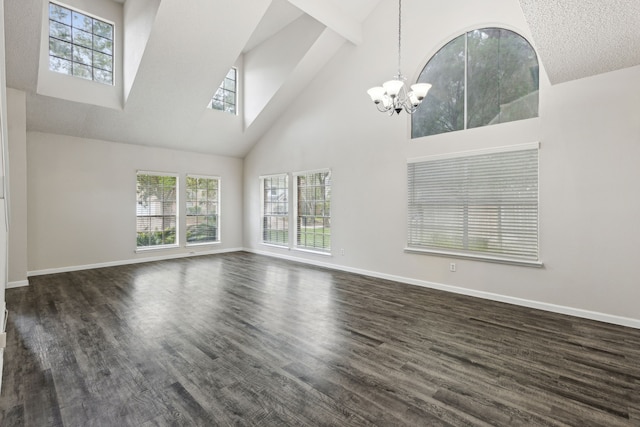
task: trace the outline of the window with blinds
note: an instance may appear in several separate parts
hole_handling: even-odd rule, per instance
[[[137,217],[137,249],[145,248],[177,246],[177,175],[160,174],[151,172],[137,172],[137,189],[136,193],[137,205],[136,213]]]
[[[296,208],[296,248],[322,252],[331,252],[331,228],[330,224],[331,214],[331,173],[328,169],[322,171],[294,173],[295,180]]]
[[[289,206],[288,199],[289,195],[288,178],[287,174],[274,175],[261,177],[262,205],[262,242],[268,244],[283,246],[288,246],[289,242]]]
[[[207,177],[203,176],[187,175],[186,180],[186,239],[187,245],[212,243],[219,242],[219,194],[220,180],[216,177]]]
[[[408,161],[408,250],[483,258],[491,260],[539,265],[538,246],[538,143],[479,152],[463,153],[412,160]]]

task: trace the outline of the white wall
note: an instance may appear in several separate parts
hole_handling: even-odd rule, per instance
[[[640,67],[551,87],[542,72],[540,118],[411,140],[408,116],[387,117],[376,111],[365,90],[390,78],[395,73],[396,56],[394,34],[386,23],[397,5],[383,1],[365,23],[363,45],[345,47],[246,157],[244,166],[245,192],[244,243],[248,249],[277,256],[289,257],[460,292],[640,327],[640,289],[635,268],[640,230],[635,221],[640,217],[640,167],[640,105],[636,94],[640,93]],[[541,269],[406,253],[406,160],[413,157],[530,142],[540,141],[540,254],[545,266]],[[327,257],[260,245],[259,175],[331,167],[332,171],[332,236],[333,256]],[[471,28],[498,24],[529,37],[529,31],[516,1],[471,2],[451,0],[433,21],[433,11],[426,2],[410,2],[404,7],[403,70],[411,78],[415,79],[430,56],[448,40]],[[457,262],[457,272],[449,273],[449,262]]]
[[[27,132],[28,238],[28,270],[32,274],[105,264],[139,260],[143,258],[165,257],[193,252],[233,250],[242,246],[242,160],[238,159],[117,143],[35,132]],[[154,250],[136,253],[136,170],[178,173],[183,184],[186,173],[220,176],[221,180],[221,211],[220,222],[221,244],[184,248],[185,231],[179,228],[182,243],[179,249]],[[178,193],[184,201],[184,185]],[[184,216],[184,205],[179,214]]]
[[[8,135],[9,166],[10,220],[8,238],[8,287],[23,286],[28,284],[27,279],[27,169],[26,146],[26,97],[24,92],[9,88],[7,88]]]

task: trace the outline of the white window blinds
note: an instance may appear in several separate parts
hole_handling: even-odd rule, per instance
[[[413,160],[408,162],[408,249],[435,253],[468,255],[475,258],[485,258],[491,260],[519,261],[538,264],[538,143],[487,151],[467,153]]]

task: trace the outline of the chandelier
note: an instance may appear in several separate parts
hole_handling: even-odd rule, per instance
[[[381,86],[371,88],[367,92],[379,111],[388,113],[389,115],[398,114],[404,109],[408,114],[413,114],[427,94],[432,85],[427,83],[418,83],[411,85],[411,89],[408,93],[405,84],[406,79],[401,72],[401,36],[402,24],[401,20],[402,12],[402,0],[398,0],[398,74]]]

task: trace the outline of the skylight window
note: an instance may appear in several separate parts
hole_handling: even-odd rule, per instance
[[[72,9],[53,3],[49,3],[49,70],[106,84],[113,85],[113,41],[114,29],[113,25]]]
[[[236,68],[231,68],[217,90],[208,106],[208,108],[227,112],[236,115],[237,95],[237,72]]]

